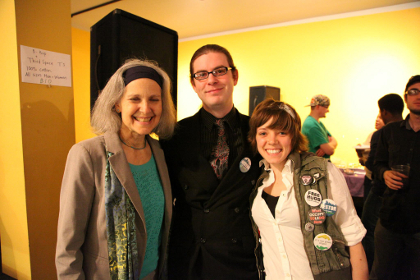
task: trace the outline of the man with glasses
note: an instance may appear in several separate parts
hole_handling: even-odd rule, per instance
[[[382,128],[378,142],[374,165],[374,176],[385,183],[387,187],[383,195],[383,200],[378,222],[375,229],[375,250],[374,261],[370,279],[420,279],[420,188],[420,74],[410,78],[405,89],[404,100],[410,113],[404,120],[391,123]],[[405,259],[410,268],[409,276],[402,276],[398,273],[397,260]],[[396,165],[408,165],[410,169],[408,176],[390,169]],[[403,178],[406,183],[402,182]]]
[[[169,279],[196,280],[224,280],[257,280],[258,275],[254,250],[255,242],[249,215],[249,196],[259,174],[259,156],[254,156],[247,141],[249,117],[238,112],[233,103],[233,90],[238,81],[238,71],[229,52],[223,47],[216,45],[205,45],[195,52],[190,63],[190,81],[194,90],[202,101],[202,108],[194,115],[178,122],[178,127],[172,139],[162,143],[171,179],[174,201],[174,210],[168,259],[169,269]]]
[[[314,153],[318,156],[328,158],[333,154],[337,146],[337,141],[326,128],[319,118],[325,118],[327,113],[329,112],[330,99],[326,96],[322,95],[316,95],[311,99],[311,103],[306,106],[311,106],[311,111],[309,116],[305,120],[302,126],[302,132],[307,138],[309,142],[309,151]]]

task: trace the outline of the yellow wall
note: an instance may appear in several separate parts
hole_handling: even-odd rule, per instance
[[[56,279],[55,260],[55,252],[60,188],[66,157],[71,146],[75,143],[74,128],[74,116],[73,91],[72,87],[40,85],[20,82],[20,92],[23,154],[25,173],[26,198],[31,267],[31,278],[36,279]],[[15,0],[16,10],[17,41],[18,46],[23,45],[55,52],[72,55],[71,35],[70,0],[61,1],[51,0]]]
[[[393,92],[402,95],[406,82],[411,75],[420,74],[420,38],[417,34],[420,23],[420,8],[406,10],[289,26],[247,32],[191,41],[181,42],[179,46],[178,101],[178,115],[179,119],[192,115],[200,105],[200,101],[189,84],[189,61],[194,51],[201,46],[208,43],[215,43],[226,47],[231,53],[239,72],[239,81],[234,92],[234,104],[244,114],[248,113],[249,86],[269,85],[281,88],[281,100],[294,106],[303,121],[309,113],[310,109],[303,106],[308,104],[313,95],[322,94],[329,96],[331,100],[330,113],[322,120],[332,134],[336,137],[339,145],[332,159],[335,163],[357,163],[358,159],[353,146],[364,141],[370,132],[374,131],[374,123],[378,113],[377,100],[385,94]]]
[[[189,61],[195,50],[205,44],[214,43],[222,45],[230,51],[239,70],[239,82],[234,91],[235,106],[244,114],[248,113],[249,86],[269,85],[281,88],[281,100],[291,104],[304,120],[309,113],[309,108],[303,106],[308,104],[312,96],[323,93],[331,98],[330,113],[322,121],[337,139],[339,144],[332,161],[338,163],[357,163],[358,159],[353,146],[364,141],[374,129],[374,123],[378,113],[377,100],[385,94],[394,92],[402,95],[406,82],[411,75],[420,73],[420,38],[417,30],[420,25],[420,7],[405,10],[294,25],[180,42],[178,60],[178,120],[196,113],[201,103],[189,83]],[[80,135],[80,140],[92,136],[86,126],[79,123],[87,123],[86,111],[82,119],[78,119],[76,135]],[[80,97],[80,104],[76,100],[75,109],[82,106],[84,111],[89,106],[86,92],[75,91],[75,100]],[[87,74],[86,79],[78,82],[88,85],[89,79]],[[89,61],[85,60],[84,67],[89,68]],[[77,37],[81,38],[82,30]]]
[[[0,162],[0,225],[2,246],[3,268],[5,273],[20,280],[33,279],[55,279],[55,252],[60,186],[66,158],[68,151],[75,141],[74,128],[73,87],[50,86],[20,82],[20,45],[71,55],[71,35],[70,0],[57,1],[53,0],[7,0],[0,2],[0,11],[2,40],[0,57],[2,61],[1,87],[3,99],[1,105],[1,125],[2,136],[0,146],[1,157]]]
[[[72,28],[72,53],[73,75],[74,103],[78,105],[74,107],[75,113],[75,131],[76,143],[86,139],[92,138],[95,134],[91,132],[90,127],[90,33],[76,28]]]
[[[2,271],[19,279],[29,279],[31,266],[29,253],[28,230],[26,210],[26,201],[23,157],[20,106],[19,83],[19,77],[16,30],[15,5],[14,0],[2,0],[0,3],[0,30],[2,30],[2,42],[0,45],[0,61],[2,66],[0,70],[0,90],[2,98],[2,102],[0,102],[0,134],[2,135],[0,142],[0,230],[2,260]]]

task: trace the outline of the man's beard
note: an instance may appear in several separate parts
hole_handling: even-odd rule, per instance
[[[410,112],[411,114],[420,115],[420,110],[411,110],[410,108]]]

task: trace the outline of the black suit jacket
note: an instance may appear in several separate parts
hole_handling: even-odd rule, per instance
[[[210,164],[200,153],[200,118],[198,113],[179,122],[175,135],[171,140],[162,142],[171,180],[174,200],[174,210],[169,249],[169,279],[224,279],[235,280],[258,279],[254,249],[256,245],[249,215],[249,196],[260,173],[259,162],[260,156],[254,156],[250,148],[247,138],[249,127],[249,117],[236,112],[243,139],[244,149],[233,162],[229,164],[230,168],[219,183]],[[248,158],[252,161],[250,169],[244,173],[240,171],[239,164],[243,158]]]

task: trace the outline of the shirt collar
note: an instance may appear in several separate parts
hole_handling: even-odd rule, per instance
[[[213,126],[218,118],[215,117],[203,108],[201,108],[200,113],[201,119],[204,125],[208,130],[212,130]],[[237,125],[236,110],[237,109],[233,106],[231,110],[227,115],[222,118],[221,119],[225,121],[228,125],[231,128],[238,126]]]
[[[410,114],[408,114],[406,118],[407,119],[405,119],[400,123],[400,127],[404,127],[408,130],[413,130],[409,122],[410,116]]]
[[[285,164],[283,171],[288,172],[292,172],[294,164],[293,160],[292,160],[289,158],[288,158]],[[271,170],[270,164],[264,159],[261,159],[259,163],[259,167],[263,166],[264,164],[264,170],[269,171]]]

